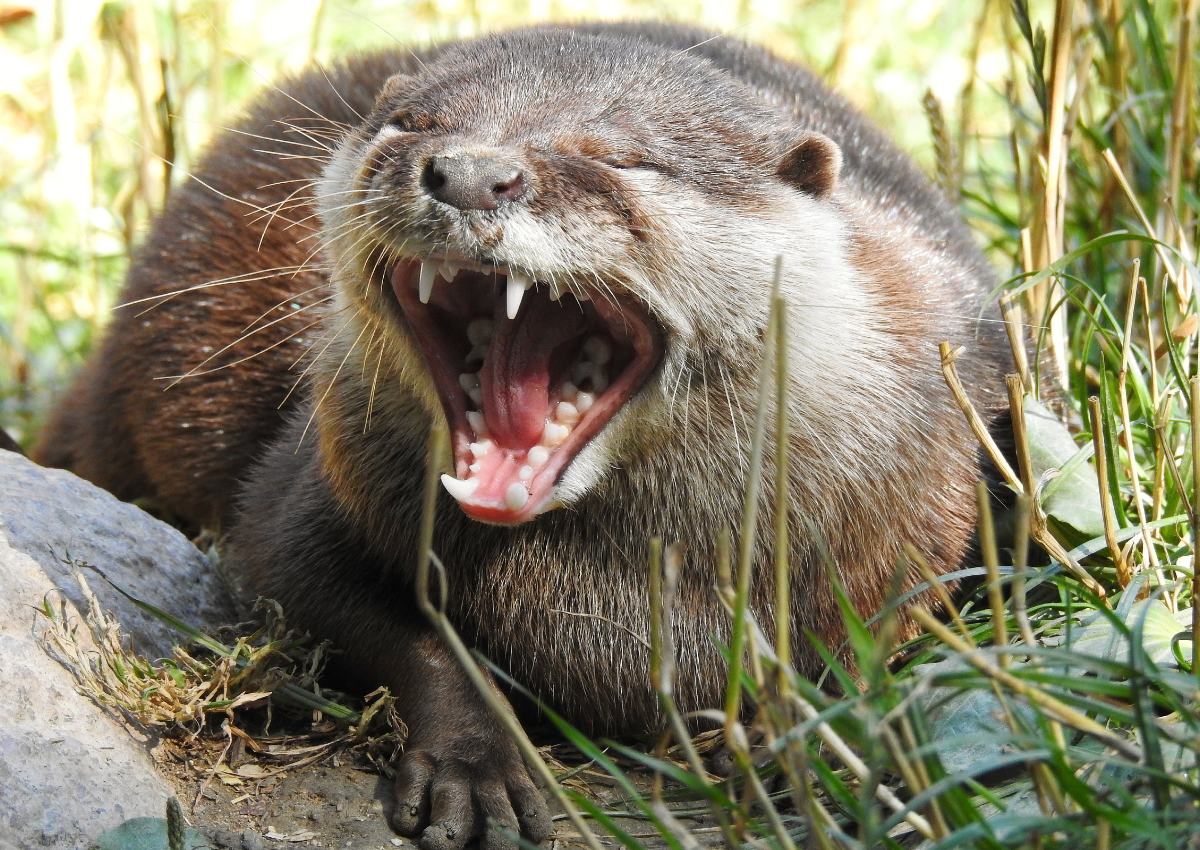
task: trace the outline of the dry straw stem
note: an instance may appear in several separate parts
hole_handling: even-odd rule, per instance
[[[1016,522],[1014,555],[1013,559],[1014,571],[1012,585],[1011,607],[1024,643],[1030,647],[1037,646],[1037,641],[1029,617],[1026,601],[1026,571],[1028,555],[1030,508],[1031,500],[1027,495],[1018,495],[1016,499]]]
[[[1142,496],[1141,473],[1137,463],[1133,440],[1133,431],[1127,391],[1127,382],[1131,359],[1133,320],[1138,301],[1140,260],[1134,259],[1123,336],[1121,367],[1118,377],[1118,395],[1123,431],[1123,443],[1127,456],[1128,472],[1133,491],[1133,500],[1140,524],[1146,559],[1153,569],[1158,585],[1164,588],[1167,583],[1161,568],[1152,534],[1149,529]],[[1165,599],[1169,608],[1174,611],[1174,599],[1168,594]]]
[[[1190,382],[1191,447],[1193,479],[1192,508],[1190,513],[1193,549],[1192,608],[1192,668],[1194,672],[1200,670],[1200,600],[1200,564],[1197,560],[1195,553],[1200,537],[1200,376],[1193,376]]]
[[[912,563],[916,564],[923,578],[930,586],[944,611],[948,612],[964,640],[974,648],[975,642],[966,623],[962,620],[961,613],[953,601],[943,582],[935,575],[927,561],[912,544],[906,542],[904,546],[905,554]]]
[[[948,386],[972,429],[1001,474],[1018,495],[1025,494],[1026,489],[1001,452],[966,393],[956,372],[954,362],[963,351],[961,347],[951,350],[949,343],[943,342],[940,346],[943,373]],[[1055,560],[1061,564],[1104,604],[1108,604],[1106,591],[1069,553],[1053,536],[1048,529],[1046,516],[1038,503],[1032,501],[1030,519],[1031,537]],[[1025,417],[1023,407],[1018,405],[1011,410],[1013,419]],[[1027,458],[1028,446],[1018,447],[1022,455]]]
[[[1132,576],[1124,555],[1117,539],[1115,512],[1109,487],[1106,447],[1099,401],[1095,396],[1088,398],[1089,414],[1094,450],[1106,544],[1110,551],[1117,574],[1118,585],[1123,589],[1128,587]]]
[[[1142,225],[1145,235],[1151,238],[1157,237],[1155,230],[1141,206],[1120,165],[1111,149],[1104,149],[1102,155]],[[1180,311],[1186,311],[1190,301],[1190,285],[1186,273],[1182,276],[1177,273],[1167,248],[1160,239],[1153,244],[1167,276],[1175,287]]]
[[[650,664],[651,682],[668,725],[668,731],[661,738],[655,755],[665,754],[672,734],[684,753],[685,759],[695,778],[705,785],[709,784],[708,775],[683,718],[676,705],[673,694],[677,657],[673,631],[670,626],[677,596],[677,589],[682,560],[682,544],[672,544],[664,553],[661,539],[653,538],[650,545],[648,590],[649,594],[651,650]],[[706,796],[706,801],[728,845],[736,847],[739,842],[726,810]],[[654,804],[662,804],[662,774],[656,774],[652,791]]]
[[[1047,123],[1038,145],[1039,167],[1030,168],[1036,182],[1034,194],[1040,201],[1032,216],[1029,259],[1024,270],[1030,272],[1048,266],[1063,255],[1063,229],[1067,185],[1065,174],[1067,157],[1068,107],[1066,100],[1067,83],[1071,76],[1070,60],[1073,43],[1073,10],[1076,0],[1057,0],[1050,54],[1051,65],[1047,87]],[[1053,277],[1029,289],[1027,300],[1032,314],[1038,318],[1038,324],[1049,324],[1048,343],[1059,386],[1069,386],[1069,337],[1065,312],[1059,310],[1049,313],[1050,306],[1061,301],[1065,296],[1059,278]]]
[[[418,554],[417,595],[421,609],[450,649],[493,715],[517,746],[529,769],[539,777],[571,821],[590,850],[603,850],[602,846],[534,746],[507,704],[479,667],[443,611],[432,603],[429,593],[429,573],[436,556],[431,550],[440,464],[449,451],[449,438],[445,423],[436,421],[431,428]],[[438,562],[440,601],[444,606],[446,597],[446,585],[444,573]]]
[[[978,527],[981,551],[988,578],[988,592],[993,628],[993,643],[998,646],[1006,646],[1008,642],[1007,626],[1005,618],[1005,606],[999,571],[999,560],[989,494],[986,482],[980,480],[976,485],[977,506],[979,513]],[[1007,668],[1009,657],[1006,652],[1000,655],[1000,665]]]
[[[1008,293],[1003,293],[999,299],[1002,316],[1009,339],[1017,371],[1020,381],[1024,387],[1029,387],[1031,391],[1036,391],[1037,386],[1030,372],[1024,337],[1024,312],[1021,304]]]
[[[1166,216],[1169,211],[1178,211],[1180,206],[1184,159],[1184,152],[1192,148],[1194,121],[1192,114],[1193,85],[1188,82],[1194,80],[1194,59],[1192,45],[1192,36],[1197,18],[1198,0],[1188,0],[1180,3],[1176,57],[1174,97],[1172,103],[1170,130],[1168,140],[1168,185],[1159,209],[1159,237],[1166,239]],[[1183,235],[1180,231],[1177,247],[1185,248]]]
[[[1054,697],[1032,686],[992,663],[980,649],[972,647],[957,636],[921,605],[910,608],[910,615],[932,634],[960,655],[962,659],[987,676],[1011,691],[1023,697],[1056,720],[1094,738],[1132,760],[1139,761],[1143,758],[1141,749],[1080,712],[1072,708]]]

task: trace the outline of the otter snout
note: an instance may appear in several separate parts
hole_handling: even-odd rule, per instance
[[[461,210],[495,210],[504,204],[516,202],[525,196],[528,186],[523,169],[499,155],[485,154],[454,153],[430,156],[420,176],[421,187],[430,197]]]

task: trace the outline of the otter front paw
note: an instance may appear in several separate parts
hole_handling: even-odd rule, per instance
[[[552,830],[549,813],[544,799],[531,780],[514,745],[506,739],[473,746],[410,748],[400,762],[396,779],[396,805],[391,818],[393,829],[407,837],[420,836],[418,843],[423,850],[459,850],[470,840],[480,836],[483,850],[508,850],[515,845],[494,826],[536,843],[546,838]]]

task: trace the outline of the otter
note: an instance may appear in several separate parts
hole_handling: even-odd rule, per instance
[[[427,440],[434,422],[450,431],[433,545],[448,575],[447,613],[467,640],[574,722],[595,733],[654,733],[662,720],[646,674],[646,552],[653,536],[687,545],[674,630],[680,658],[677,699],[684,711],[720,705],[726,617],[711,591],[720,534],[736,530],[750,465],[749,434],[776,258],[782,256],[780,290],[788,305],[791,621],[796,669],[815,676],[823,665],[806,634],[836,648],[845,637],[830,568],[863,616],[878,612],[905,544],[912,542],[941,574],[970,559],[981,454],[941,377],[938,342],[966,346],[958,368],[978,407],[993,421],[1002,407],[1008,343],[986,300],[997,281],[952,205],[886,136],[806,70],[748,44],[692,27],[660,23],[536,27],[428,48],[366,55],[280,83],[214,142],[192,176],[176,188],[130,267],[121,311],[35,448],[41,463],[69,468],[124,498],[151,497],[189,524],[227,528],[227,563],[249,592],[279,600],[292,622],[342,647],[349,676],[389,686],[412,733],[398,769],[393,827],[429,848],[457,850],[493,820],[535,842],[548,835],[548,813],[519,756],[417,608],[413,588]],[[771,633],[771,534],[760,534],[752,607]],[[484,846],[505,844],[489,829]]]

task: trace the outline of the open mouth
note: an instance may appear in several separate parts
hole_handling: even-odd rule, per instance
[[[640,305],[624,297],[567,290],[521,273],[451,257],[431,257],[424,260],[401,260],[389,271],[392,288],[425,356],[452,431],[455,477],[442,475],[442,483],[470,517],[496,524],[518,524],[556,506],[554,495],[556,481],[574,458],[636,392],[661,359],[662,347],[657,327]]]

